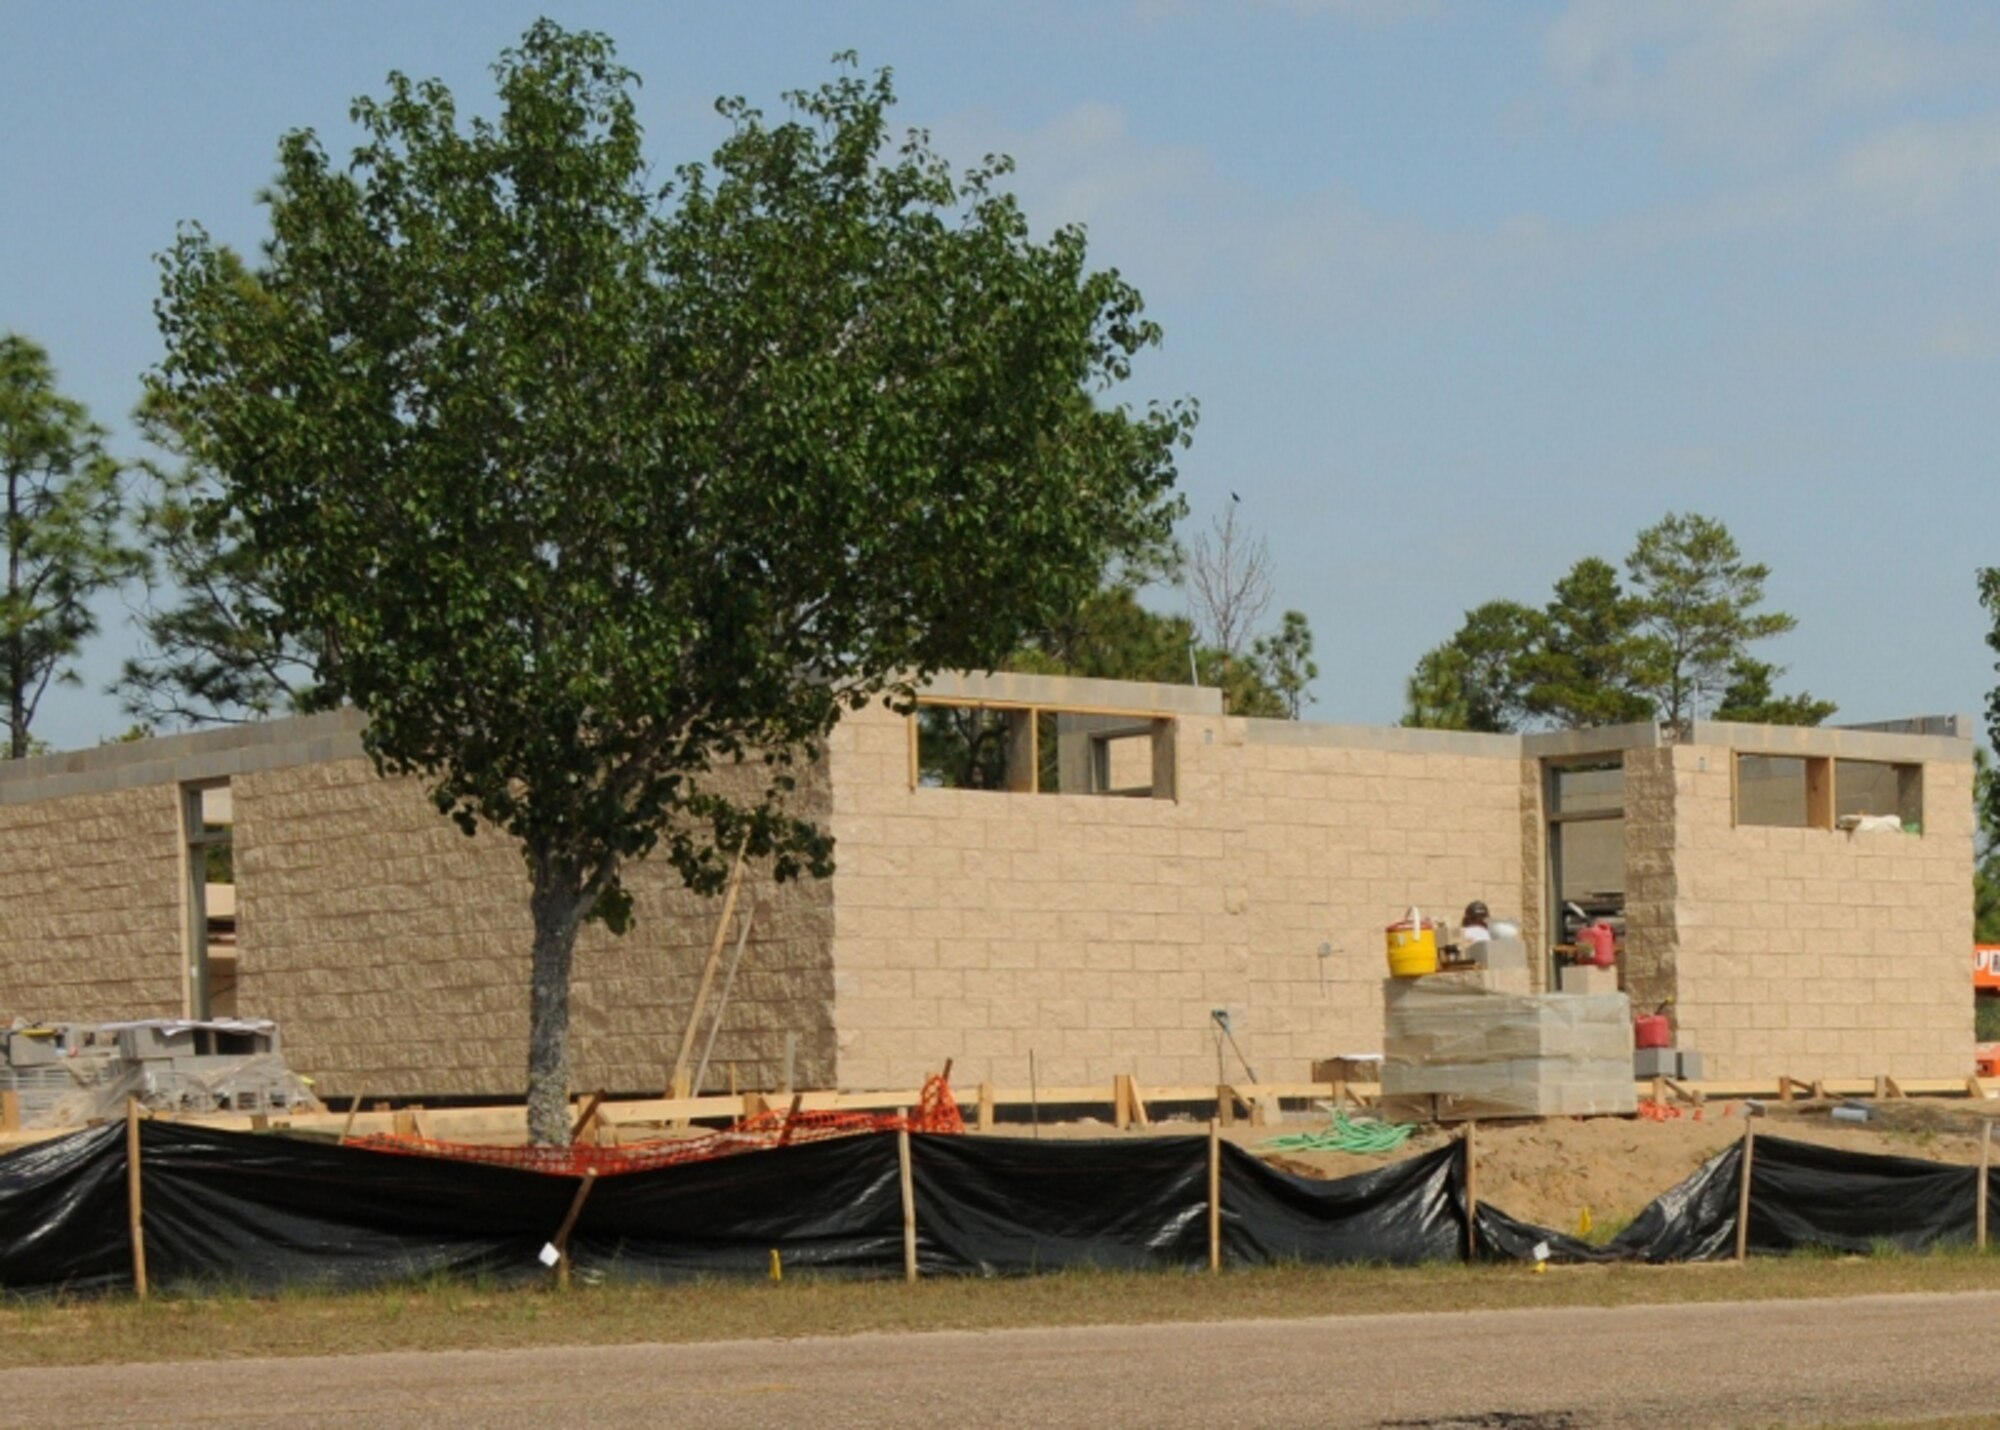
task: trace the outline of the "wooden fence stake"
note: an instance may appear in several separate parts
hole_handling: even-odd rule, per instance
[[[348,1115],[343,1125],[340,1140],[343,1145],[348,1140],[364,1096],[358,1092],[352,1098]]]
[[[1218,1119],[1210,1118],[1208,1134],[1208,1245],[1209,1267],[1211,1274],[1219,1274],[1222,1262],[1220,1184],[1221,1162],[1221,1143]]]
[[[140,1108],[137,1096],[128,1097],[127,1110],[128,1205],[134,1281],[137,1298],[144,1302],[149,1293],[143,1230],[143,1196],[141,1162]]]
[[[1128,1074],[1115,1074],[1113,1079],[1112,1094],[1114,1129],[1122,1131],[1129,1129],[1131,1119],[1131,1080]]]
[[[1463,1133],[1463,1167],[1467,1225],[1466,1261],[1470,1262],[1476,1259],[1478,1241],[1477,1228],[1478,1198],[1476,1120],[1467,1119]]]
[[[1985,1252],[1988,1244],[1988,1213],[1992,1134],[1992,1119],[1987,1119],[1982,1123],[1981,1155],[1976,1192],[1976,1243],[1978,1251]]]
[[[904,1124],[898,1131],[899,1175],[902,1207],[905,1274],[906,1283],[915,1283],[918,1278],[917,1229],[914,1194],[910,1136],[907,1126],[907,1109],[901,1109],[898,1115],[904,1119]]]
[[[992,1132],[995,1124],[994,1089],[990,1081],[979,1083],[978,1097],[977,1129],[981,1132]]]
[[[20,1130],[21,1121],[19,1095],[15,1090],[0,1091],[0,1131],[11,1132]]]
[[[1235,1118],[1235,1100],[1234,1089],[1226,1084],[1219,1084],[1217,1088],[1217,1116],[1222,1126],[1233,1127]]]
[[[569,1238],[597,1177],[596,1168],[586,1168],[579,1186],[567,1214],[556,1235],[554,1243],[558,1253],[557,1275],[559,1288],[566,1290],[570,1287],[570,1261],[567,1248]]]
[[[1739,1263],[1747,1260],[1754,1154],[1754,1122],[1746,1115],[1740,1162],[1740,1179],[1735,1248],[1735,1258]]]

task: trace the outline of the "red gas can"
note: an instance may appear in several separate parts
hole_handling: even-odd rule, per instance
[[[1598,921],[1579,930],[1576,939],[1576,958],[1578,962],[1607,968],[1614,965],[1616,949],[1614,930],[1610,924]]]
[[[1653,1049],[1666,1048],[1672,1046],[1672,1033],[1670,1021],[1664,1014],[1638,1015],[1634,1020],[1634,1030],[1635,1046],[1640,1049]]]

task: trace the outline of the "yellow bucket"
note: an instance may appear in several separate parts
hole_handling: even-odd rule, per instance
[[[1413,909],[1409,917],[1388,927],[1386,931],[1388,965],[1391,976],[1404,978],[1424,976],[1438,971],[1439,957],[1435,925],[1420,918]]]

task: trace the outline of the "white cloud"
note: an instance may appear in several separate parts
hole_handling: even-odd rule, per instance
[[[1705,163],[1712,184],[1705,193],[1577,226],[1533,211],[1455,227],[1371,208],[1336,183],[1300,193],[1252,189],[1199,146],[1153,142],[1117,104],[1078,103],[1038,128],[1013,131],[977,115],[939,127],[940,145],[949,154],[1007,151],[1019,162],[1014,184],[1037,226],[1074,221],[1088,226],[1098,261],[1116,264],[1157,300],[1221,285],[1256,299],[1273,319],[1310,323],[1372,315],[1428,323],[1694,247],[1787,244],[1883,255],[1898,265],[1941,244],[2000,240],[2000,112],[1941,118],[1888,117],[1871,109],[1937,64],[1914,43],[1882,37],[1883,12],[1844,0],[1668,4],[1578,2],[1547,33],[1548,62],[1594,104],[1675,123],[1690,142],[1757,130],[1769,152],[1800,143],[1816,124],[1828,132],[1785,165],[1755,168]],[[1983,351],[1984,342],[1946,327],[1925,341],[1941,354]],[[1912,341],[1927,323],[1910,315]]]
[[[1948,47],[1898,26],[1917,12],[1856,0],[1575,0],[1544,34],[1543,59],[1589,114],[1601,118],[1652,120],[1684,147],[1751,165],[1782,162],[1804,149],[1837,118],[1868,115],[1908,95],[1993,74],[1995,56],[1973,49]]]

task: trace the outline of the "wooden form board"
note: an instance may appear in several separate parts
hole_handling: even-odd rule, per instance
[[[920,1093],[907,1089],[881,1092],[802,1091],[791,1098],[759,1092],[598,1102],[594,1120],[601,1127],[640,1129],[693,1122],[729,1122],[792,1101],[799,1111],[889,1111],[916,1105]],[[268,1128],[365,1137],[399,1132],[445,1140],[518,1139],[525,1137],[525,1109],[519,1105],[391,1110],[385,1103],[362,1111],[351,1106],[339,1110],[268,1117]],[[1038,1098],[1040,1107],[1124,1107],[1128,1122],[1143,1127],[1156,1123],[1163,1107],[1218,1108],[1217,1084],[1140,1087],[1127,1075],[1114,1082],[1033,1088],[984,1085],[966,1091],[963,1107],[969,1124],[991,1131],[1001,1108],[1027,1110]],[[1649,1099],[1664,1090],[1686,1102],[1763,1098],[1782,1101],[1781,1086],[1797,1098],[1806,1090],[1819,1097],[1872,1099],[1882,1090],[1890,1096],[1941,1096],[1990,1100],[2000,1098],[2000,1082],[1968,1076],[1961,1079],[1783,1079],[1760,1082],[1635,1080],[1635,1095]],[[1378,1083],[1301,1081],[1230,1085],[1228,1123],[1238,1114],[1251,1121],[1275,1108],[1279,1101],[1372,1105],[1382,1094]],[[256,1120],[247,1114],[159,1115],[161,1119],[237,1131],[252,1131]],[[0,1133],[0,1149],[47,1140],[77,1129],[27,1129]]]

